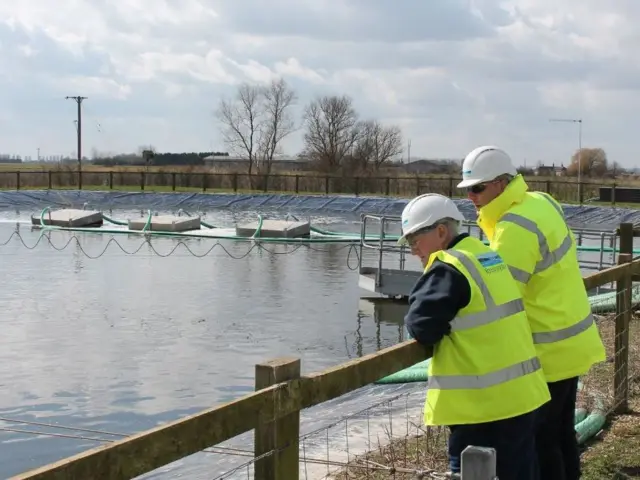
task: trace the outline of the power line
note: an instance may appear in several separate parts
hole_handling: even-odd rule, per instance
[[[67,96],[64,98],[74,100],[77,104],[77,149],[78,171],[78,188],[82,190],[82,173],[81,175],[82,167],[82,122],[81,103],[88,97],[78,96]]]

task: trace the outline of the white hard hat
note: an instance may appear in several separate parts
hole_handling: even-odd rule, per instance
[[[517,170],[513,165],[510,157],[505,151],[497,147],[491,146],[480,146],[468,153],[463,162],[462,169],[462,176],[463,180],[456,186],[459,188],[465,188],[491,181],[503,174],[517,175]]]
[[[437,222],[446,218],[450,218],[459,221],[463,221],[464,217],[455,204],[450,198],[439,194],[430,193],[421,195],[411,200],[404,208],[401,216],[402,228],[402,235],[396,245],[405,245],[407,236],[424,228],[431,226]]]

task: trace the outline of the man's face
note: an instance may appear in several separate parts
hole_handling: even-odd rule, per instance
[[[443,224],[439,224],[434,227],[408,235],[406,239],[411,251],[412,255],[419,257],[423,267],[425,267],[431,255],[436,252],[444,248],[447,234],[447,229]]]
[[[467,188],[467,193],[468,197],[473,203],[477,210],[485,206],[501,194],[504,189],[503,184],[503,180],[494,180],[476,185]]]

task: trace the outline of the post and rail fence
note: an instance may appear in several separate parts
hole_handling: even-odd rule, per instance
[[[371,384],[386,376],[411,366],[430,357],[431,352],[413,340],[409,340],[320,372],[302,375],[300,358],[281,358],[255,366],[255,391],[235,400],[101,446],[14,477],[21,480],[85,480],[93,478],[128,479],[147,473],[244,433],[254,430],[254,450],[250,452],[254,469],[253,477],[262,480],[295,480],[300,478],[301,455],[300,450],[300,411],[331,400]],[[615,312],[608,317],[598,316],[598,325],[610,360],[595,367],[582,381],[588,389],[600,388],[599,394],[607,397],[606,414],[624,413],[628,408],[631,384],[640,372],[630,372],[630,330],[636,333],[638,321],[632,317],[635,309],[633,284],[640,276],[640,259],[632,258],[633,236],[640,236],[630,223],[619,227],[620,249],[616,266],[585,276],[584,283],[587,292],[615,282]],[[477,446],[467,450],[461,480],[488,480],[495,475],[495,451]],[[376,464],[371,468],[396,472],[415,472],[415,478],[446,478],[426,474],[397,465],[387,466]],[[632,367],[640,363],[640,353],[632,341]]]
[[[421,174],[400,176],[338,176],[319,173],[287,173],[251,174],[232,172],[207,172],[163,169],[155,171],[150,169],[138,170],[125,169],[85,170],[79,172],[75,170],[48,170],[40,171],[25,169],[13,171],[0,170],[0,189],[78,189],[95,190],[184,191],[251,193],[333,194],[374,195],[409,197],[431,192],[456,197],[465,195],[456,186],[460,178],[454,175]],[[532,189],[549,193],[560,201],[579,203],[600,198],[600,187],[609,187],[607,203],[616,204],[616,188],[623,187],[614,183],[592,182],[578,182],[556,178],[527,177],[527,181]]]

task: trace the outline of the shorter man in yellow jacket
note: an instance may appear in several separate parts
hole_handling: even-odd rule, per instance
[[[578,480],[581,474],[579,452],[575,431],[574,414],[579,376],[587,373],[592,365],[606,359],[604,347],[594,320],[578,262],[575,238],[565,221],[562,208],[548,193],[530,192],[524,178],[518,174],[510,158],[504,150],[489,145],[475,149],[466,156],[462,168],[463,180],[457,186],[467,189],[469,199],[474,203],[478,212],[478,224],[489,240],[491,248],[503,258],[522,292],[527,316],[530,322],[535,346],[550,389],[552,400],[544,408],[537,436],[537,446],[541,476],[545,480]]]
[[[426,194],[409,201],[402,214],[402,236],[398,243],[410,245],[412,253],[420,258],[425,270],[411,292],[405,324],[410,335],[419,343],[435,347],[430,367],[424,421],[428,425],[447,425],[451,431],[448,448],[451,472],[459,473],[461,452],[469,445],[495,448],[497,455],[497,474],[500,480],[539,480],[535,450],[534,427],[540,407],[549,401],[550,395],[534,346],[520,291],[500,256],[477,239],[458,232],[458,224],[464,218],[452,200],[438,194]]]

